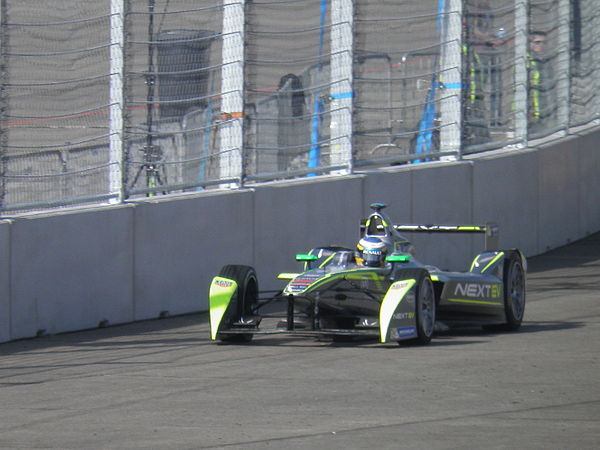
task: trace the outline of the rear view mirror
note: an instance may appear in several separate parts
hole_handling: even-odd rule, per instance
[[[295,258],[297,262],[298,261],[303,262],[308,262],[315,261],[319,258],[315,255],[301,254],[297,254]]]
[[[411,258],[411,256],[407,254],[397,254],[395,255],[391,255],[387,256],[386,261],[389,262],[395,262],[406,263],[410,262]]]

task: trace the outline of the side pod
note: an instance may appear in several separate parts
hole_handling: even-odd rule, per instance
[[[221,277],[214,277],[211,283],[209,293],[209,312],[211,339],[216,340],[218,332],[220,331],[220,326],[233,296],[238,288],[237,283],[233,280]]]

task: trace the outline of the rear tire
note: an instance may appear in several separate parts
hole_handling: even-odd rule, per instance
[[[418,283],[415,294],[415,312],[417,337],[415,339],[398,341],[399,345],[424,345],[429,344],[433,336],[435,327],[435,293],[432,281],[428,273],[424,270],[423,273],[418,279]]]
[[[525,281],[525,275],[521,259],[517,256],[512,256],[504,261],[504,305],[506,321],[504,328],[507,330],[513,331],[520,328],[524,314],[526,298]]]
[[[226,320],[229,327],[235,322],[240,320],[243,316],[251,316],[254,312],[254,308],[258,301],[258,282],[256,272],[253,267],[242,265],[226,265],[220,271],[219,276],[233,280],[237,283],[237,288],[232,299],[229,315]],[[237,343],[250,342],[253,337],[252,333],[224,335],[219,334],[219,339],[223,342]]]
[[[435,318],[435,297],[433,284],[429,275],[430,274],[425,274],[421,280],[417,290],[416,301],[416,315],[417,335],[416,342],[423,345],[430,343],[434,332]]]

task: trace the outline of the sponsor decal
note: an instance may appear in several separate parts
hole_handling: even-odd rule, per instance
[[[305,274],[297,277],[293,280],[293,283],[296,284],[308,285],[311,284],[321,278],[322,278],[322,275],[309,274]]]
[[[289,285],[287,289],[288,292],[296,292],[301,291],[307,288],[310,285],[295,285],[291,284],[293,285]]]
[[[307,288],[314,283],[324,276],[320,274],[304,274],[295,278],[289,285],[287,289],[288,291],[293,292],[301,291]]]
[[[492,288],[492,298],[496,298],[500,297],[500,286],[498,285],[493,285]]]
[[[392,316],[392,318],[397,320],[408,319],[414,319],[414,312],[404,312],[400,313],[397,313]]]
[[[454,295],[459,296],[475,298],[498,298],[500,295],[500,290],[498,285],[485,284],[471,283],[457,283],[455,288]]]
[[[294,284],[303,285],[307,285],[312,284],[315,280],[316,279],[302,278],[295,278],[293,282]]]
[[[405,338],[409,337],[416,336],[416,328],[414,327],[404,327],[400,328],[396,328],[394,331],[394,338],[397,339]]]
[[[411,282],[410,280],[406,280],[408,281],[404,281],[396,282],[392,285],[390,289],[394,290],[399,289],[403,289],[407,287]]]
[[[233,282],[232,281],[222,280],[215,280],[214,283],[216,285],[223,288],[228,288],[232,286],[233,284]]]

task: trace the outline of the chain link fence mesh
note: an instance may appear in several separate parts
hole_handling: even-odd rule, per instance
[[[202,2],[190,0],[131,1],[126,22],[127,37],[126,56],[126,109],[127,113],[125,133],[125,186],[128,197],[152,195],[159,193],[198,189],[218,179],[218,129],[220,118],[221,31],[222,6],[220,1]]]
[[[97,199],[107,194],[106,189],[109,166],[106,151],[109,135],[107,118],[108,96],[109,22],[110,2],[103,0],[73,7],[72,2],[49,0],[43,5],[19,1],[4,2],[2,10],[2,134],[2,174],[0,197],[1,206],[24,207],[31,204],[43,206],[76,201],[85,198]]]
[[[333,76],[338,48],[334,47],[333,0],[239,0],[244,17],[242,60],[227,64],[243,64],[243,112],[223,111],[224,63],[224,2],[220,0],[126,0],[124,14],[122,134],[111,121],[111,91],[116,76],[110,50],[115,50],[113,0],[86,2],[48,0],[42,4],[17,0],[1,0],[0,63],[2,69],[0,97],[0,213],[6,213],[136,198],[219,187],[232,181],[223,177],[224,151],[241,153],[242,165],[237,184],[328,173],[339,168],[333,156],[336,102]],[[359,168],[440,158],[447,150],[442,139],[445,113],[461,119],[462,154],[483,151],[596,123],[599,118],[598,81],[600,13],[594,0],[532,0],[525,2],[526,29],[520,28],[516,8],[523,4],[512,0],[462,0],[461,54],[454,68],[443,62],[450,1],[354,0],[352,31],[352,136],[352,159],[347,165]],[[234,120],[243,123],[243,148],[223,150],[223,133]],[[462,94],[453,111],[441,106],[461,90],[446,83],[448,70],[460,70]],[[115,161],[111,140],[119,132],[123,156]],[[519,136],[518,114],[527,115],[526,136]],[[517,110],[519,91],[528,92],[525,112]],[[120,193],[113,189],[115,167],[122,178]],[[535,39],[544,41],[541,52],[534,51]],[[526,77],[520,80],[517,73],[525,66]]]

